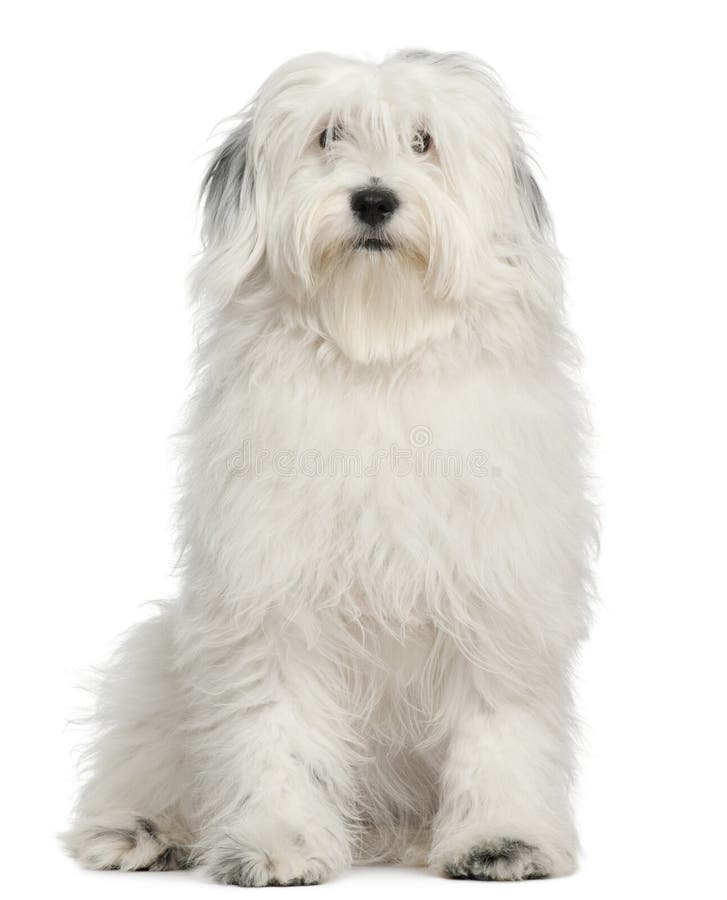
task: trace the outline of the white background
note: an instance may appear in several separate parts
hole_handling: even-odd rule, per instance
[[[81,699],[74,688],[88,664],[103,662],[117,635],[143,614],[143,601],[173,593],[172,519],[174,472],[171,441],[184,397],[192,342],[183,280],[196,245],[195,196],[214,124],[240,107],[272,68],[295,53],[319,49],[379,56],[389,49],[413,45],[472,51],[495,66],[529,120],[569,274],[572,315],[588,361],[585,372],[598,437],[595,462],[603,508],[602,609],[579,671],[580,710],[586,724],[578,808],[585,853],[581,873],[569,879],[512,885],[447,882],[416,870],[358,869],[327,885],[306,889],[306,897],[474,894],[552,897],[723,896],[725,842],[724,637],[725,627],[725,327],[726,177],[724,29],[718,21],[719,3],[395,2],[128,2],[6,5],[2,26],[2,233],[3,545],[2,670],[2,894],[8,897],[209,896],[222,890],[195,873],[84,873],[60,853],[52,835],[65,825],[74,783],[72,749],[79,735],[67,723]]]

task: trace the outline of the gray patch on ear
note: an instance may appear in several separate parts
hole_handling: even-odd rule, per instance
[[[533,231],[542,236],[548,236],[552,230],[552,223],[547,205],[537,181],[528,168],[523,162],[514,166],[515,179],[524,212]]]
[[[203,179],[200,192],[200,200],[204,205],[204,215],[203,236],[206,241],[227,234],[239,214],[243,199],[243,190],[252,191],[253,184],[252,173],[248,164],[248,148],[250,124],[247,120],[232,132],[217,151]]]

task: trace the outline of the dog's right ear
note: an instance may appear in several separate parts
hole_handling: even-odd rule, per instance
[[[248,110],[238,124],[216,151],[203,179],[200,195],[203,212],[201,234],[204,251],[192,273],[190,285],[193,296],[213,306],[224,305],[239,291],[244,282],[256,272],[265,257],[263,233],[259,217],[254,158],[251,150],[252,114]]]
[[[203,178],[200,193],[200,201],[203,206],[202,238],[205,245],[215,244],[225,240],[235,230],[244,207],[254,205],[254,176],[248,160],[251,123],[247,117],[229,135],[217,151]]]

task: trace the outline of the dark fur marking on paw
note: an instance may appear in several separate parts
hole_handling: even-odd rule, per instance
[[[255,878],[253,874],[253,866],[251,861],[236,861],[227,867],[224,860],[219,862],[211,873],[213,879],[223,884],[244,887],[254,887],[262,885]],[[298,877],[287,881],[282,881],[272,878],[264,882],[264,886],[276,887],[305,886],[319,884],[318,880],[309,880],[302,877]]]
[[[120,852],[122,856],[138,847],[140,841],[145,837],[150,838],[157,845],[156,856],[146,865],[133,867],[135,871],[170,871],[190,868],[190,851],[183,847],[174,845],[168,846],[163,842],[156,827],[152,821],[145,818],[136,818],[135,828],[122,828],[118,827],[98,828],[93,831],[90,841],[106,842],[110,837],[123,841],[127,846]],[[122,867],[122,862],[117,862],[101,865],[101,860],[97,854],[90,853],[86,857],[88,864],[95,868],[119,871]]]
[[[190,868],[190,861],[188,852],[181,848],[176,846],[172,846],[163,851],[157,859],[149,865],[148,871],[172,871],[185,870]]]
[[[137,825],[139,829],[155,840],[159,840],[158,832],[156,827],[153,822],[145,818],[137,818]]]
[[[467,857],[468,861],[488,864],[500,859],[511,860],[524,851],[530,851],[534,848],[520,841],[506,841],[501,844],[493,846],[486,846],[473,850]]]
[[[532,880],[547,877],[547,872],[540,868],[532,857],[538,849],[520,840],[504,840],[500,842],[487,844],[476,847],[457,861],[446,864],[444,868],[444,874],[453,879],[480,880]],[[511,873],[504,874],[497,869],[504,864],[514,866]],[[519,864],[523,866],[522,872],[518,873],[516,868]]]

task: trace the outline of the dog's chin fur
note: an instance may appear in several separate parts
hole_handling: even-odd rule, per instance
[[[185,470],[181,507],[182,591],[130,635],[99,686],[89,771],[65,845],[85,865],[95,868],[173,868],[200,863],[219,881],[240,886],[321,882],[355,861],[382,859],[424,864],[456,879],[515,880],[568,873],[575,867],[577,844],[569,797],[574,759],[569,674],[576,647],[587,631],[595,527],[584,464],[586,415],[573,377],[577,358],[564,321],[560,269],[545,203],[530,169],[515,116],[491,71],[467,56],[408,51],[375,65],[321,54],[293,60],[270,77],[217,152],[204,181],[204,248],[192,282],[200,313],[198,384],[183,446]],[[399,203],[376,227],[364,228],[351,198],[361,187],[386,189]]]
[[[354,247],[328,259],[319,272],[314,289],[300,300],[295,299],[286,307],[291,325],[297,323],[310,332],[318,334],[334,349],[353,362],[369,365],[381,364],[388,366],[409,358],[416,349],[451,332],[455,324],[455,312],[450,301],[435,297],[425,288],[423,261],[399,248],[375,249]]]

